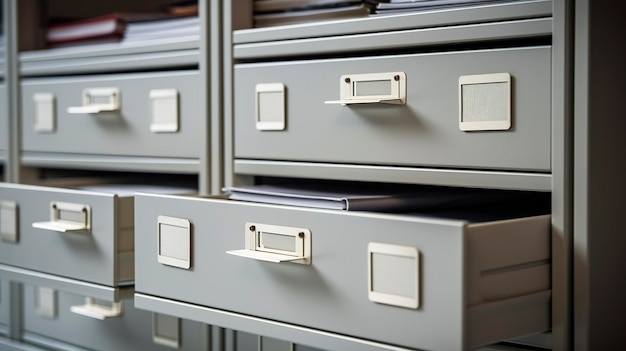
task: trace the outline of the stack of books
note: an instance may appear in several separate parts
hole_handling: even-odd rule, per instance
[[[122,16],[118,14],[109,14],[101,16],[71,21],[54,23],[49,26],[46,31],[46,36],[47,46],[51,47],[55,47],[78,44],[89,44],[121,41],[124,33],[126,23]]]
[[[57,47],[98,44],[103,43],[149,40],[190,37],[198,37],[200,32],[200,23],[198,15],[197,1],[189,4],[185,3],[178,6],[165,6],[162,12],[148,13],[110,13],[94,17],[56,22],[51,23],[46,30],[47,47]]]
[[[316,21],[333,20],[350,18],[367,17],[369,13],[368,8],[362,0],[255,0],[254,5],[254,27],[263,27],[292,24],[304,23]]]

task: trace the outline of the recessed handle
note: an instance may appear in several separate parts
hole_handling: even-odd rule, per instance
[[[51,231],[62,232],[89,232],[91,227],[91,210],[90,206],[80,204],[59,202],[51,202],[50,207],[50,221],[37,222],[32,223],[32,227]]]
[[[118,88],[89,88],[83,90],[82,100],[83,106],[76,106],[68,107],[67,112],[70,114],[94,114],[104,112],[113,112],[120,109],[120,92]]]
[[[113,302],[111,306],[108,306],[97,304],[93,298],[87,297],[84,305],[71,306],[70,309],[71,312],[91,318],[100,320],[104,320],[108,318],[112,318],[119,317],[123,314],[123,307],[122,302]]]
[[[342,75],[339,82],[340,86],[340,100],[332,101],[325,101],[326,104],[339,104],[343,105],[362,104],[395,104],[402,105],[406,104],[406,74],[403,72],[387,72],[385,73],[356,74]]]
[[[233,250],[225,251],[229,254],[241,257],[263,261],[277,263],[290,262],[308,265],[311,265],[311,233],[309,229],[254,223],[246,223],[245,236],[245,249]]]

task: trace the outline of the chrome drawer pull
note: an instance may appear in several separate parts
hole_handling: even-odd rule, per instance
[[[71,306],[70,311],[74,313],[95,319],[102,320],[109,318],[120,317],[123,313],[123,307],[122,302],[113,302],[111,306],[106,306],[97,304],[93,298],[87,297],[84,305]]]
[[[70,114],[93,114],[103,112],[110,112],[120,110],[120,92],[118,88],[90,88],[83,90],[82,98],[83,106],[78,106],[68,107],[67,112]]]
[[[342,75],[340,79],[340,100],[332,101],[325,101],[326,104],[339,104],[343,105],[360,104],[375,104],[379,103],[388,104],[397,104],[402,105],[406,104],[406,74],[403,72],[390,72],[386,73],[359,74],[347,75]]]
[[[262,224],[250,223],[246,223],[245,236],[245,249],[225,251],[227,253],[236,256],[274,263],[290,262],[308,265],[311,265],[311,233],[309,229]]]
[[[89,232],[91,228],[91,210],[90,206],[79,204],[59,202],[51,202],[50,207],[50,221],[32,223],[32,227],[47,230],[59,232]]]

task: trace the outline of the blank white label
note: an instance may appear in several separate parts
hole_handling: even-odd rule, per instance
[[[188,220],[164,216],[159,216],[158,221],[158,262],[164,264],[181,268],[189,269],[191,265],[191,225]]]
[[[373,274],[372,291],[415,298],[417,293],[416,289],[417,285],[416,278],[416,258],[398,256],[376,253],[372,253],[372,260]]]
[[[508,109],[508,101],[509,97],[508,88],[508,83],[502,82],[497,83],[467,84],[462,86],[463,106],[463,122],[492,121],[503,121],[508,120],[509,116]]]

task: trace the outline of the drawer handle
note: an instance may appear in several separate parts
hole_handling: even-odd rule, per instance
[[[111,306],[107,306],[101,305],[96,303],[94,299],[87,297],[84,305],[71,306],[70,311],[74,313],[95,319],[102,320],[109,318],[113,318],[121,316],[123,313],[123,307],[122,302],[113,302]]]
[[[59,232],[89,232],[91,227],[91,210],[90,206],[72,203],[56,202],[51,202],[50,207],[50,221],[32,223],[32,227],[47,230]]]
[[[246,223],[245,236],[245,249],[225,251],[226,253],[237,256],[261,261],[277,263],[290,262],[308,265],[311,265],[311,233],[309,229],[262,224],[250,223]]]
[[[350,75],[342,75],[340,79],[340,100],[332,101],[325,101],[326,104],[339,104],[343,105],[362,104],[395,104],[402,105],[406,104],[406,74],[403,72],[388,72],[386,73],[356,74]]]
[[[244,249],[240,250],[232,250],[225,252],[232,255],[258,260],[261,261],[276,263],[289,262],[304,259],[304,256],[290,256],[259,251]]]
[[[118,88],[90,88],[83,90],[82,100],[83,106],[78,106],[68,107],[67,112],[70,114],[94,114],[104,112],[110,112],[120,110],[120,93]]]

